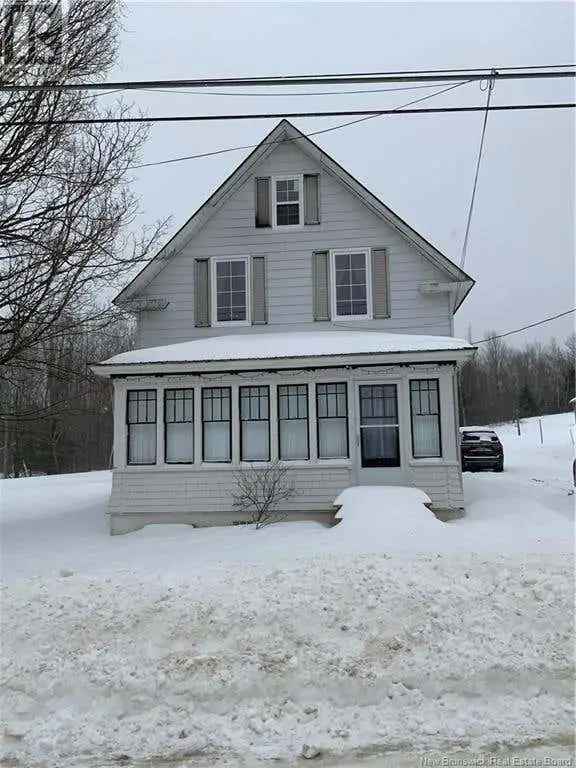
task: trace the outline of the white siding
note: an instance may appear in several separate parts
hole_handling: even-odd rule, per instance
[[[136,346],[143,347],[184,341],[195,337],[248,332],[246,327],[222,328],[194,328],[193,262],[195,258],[242,255],[265,255],[267,263],[268,326],[248,328],[252,332],[329,327],[331,323],[314,323],[312,315],[312,254],[314,250],[348,247],[386,247],[389,253],[391,317],[383,320],[349,321],[346,325],[355,328],[370,327],[389,331],[452,335],[452,317],[448,294],[422,295],[417,288],[421,282],[446,280],[444,276],[390,226],[373,213],[337,180],[321,169],[298,148],[292,144],[278,147],[230,197],[200,231],[173,257],[141,294],[147,296],[162,296],[170,302],[165,311],[140,313]],[[292,231],[275,231],[271,229],[256,229],[254,225],[254,176],[278,173],[298,173],[321,172],[320,193],[321,224]]]

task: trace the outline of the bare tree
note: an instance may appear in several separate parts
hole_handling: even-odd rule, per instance
[[[5,366],[26,368],[49,365],[51,359],[44,354],[45,346],[86,328],[97,331],[116,319],[116,313],[98,301],[103,289],[113,287],[148,255],[162,228],[161,224],[136,234],[132,232],[138,212],[138,200],[130,189],[129,169],[136,161],[147,132],[141,126],[112,124],[94,126],[69,123],[75,120],[113,114],[95,94],[47,88],[47,84],[68,85],[87,79],[101,79],[115,61],[120,8],[116,0],[72,0],[61,26],[55,23],[48,34],[54,36],[54,49],[60,53],[47,62],[33,66],[17,54],[22,41],[15,39],[10,60],[3,65],[2,80],[8,84],[41,86],[40,90],[1,92],[0,99],[1,120],[0,125],[0,378],[10,377]],[[113,110],[115,116],[123,116],[129,108],[118,101]],[[55,45],[57,36],[64,36],[60,46]]]
[[[244,514],[248,515],[251,523],[255,524],[257,530],[273,522],[277,522],[285,517],[285,513],[278,510],[278,506],[283,502],[293,497],[296,493],[295,485],[289,476],[289,468],[279,462],[273,462],[269,466],[263,467],[248,466],[236,472],[234,476],[236,487],[233,496],[233,506]]]

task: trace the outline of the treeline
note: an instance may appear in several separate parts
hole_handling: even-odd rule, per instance
[[[36,474],[52,474],[105,469],[110,467],[113,439],[112,388],[108,381],[94,376],[89,369],[89,365],[132,347],[132,326],[129,320],[119,317],[106,327],[93,331],[82,326],[64,336],[58,334],[53,341],[42,346],[29,361],[28,366],[21,358],[16,366],[4,366],[0,380],[2,462],[0,472],[7,477],[18,477]]]
[[[503,339],[491,338],[497,333],[490,333],[485,336],[490,340],[480,344],[475,358],[463,366],[460,373],[460,401],[461,423],[481,425],[565,411],[570,407],[569,402],[575,395],[576,335],[572,334],[562,343],[552,340],[546,344],[530,343],[521,348],[509,346]]]

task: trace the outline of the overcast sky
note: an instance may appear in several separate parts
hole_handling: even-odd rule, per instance
[[[266,75],[566,64],[574,62],[574,4],[553,2],[298,3],[132,3],[127,4],[118,68],[109,78],[148,79]],[[456,333],[466,336],[470,326],[474,340],[490,330],[505,331],[574,307],[574,236],[575,124],[573,111],[491,113],[465,268],[478,282],[457,315]],[[317,137],[315,141],[452,260],[459,261],[480,135],[482,114],[380,117]],[[133,100],[150,114],[265,112],[396,107],[436,89],[322,96],[289,96],[293,88],[277,88],[274,96],[217,95],[206,93],[138,93]],[[248,153],[244,151],[137,171],[134,183],[143,203],[142,223],[173,216],[172,230],[180,226]],[[256,120],[197,124],[166,124],[153,127],[141,160],[146,162],[259,142],[277,121]],[[574,82],[542,80],[496,84],[493,104],[574,101]],[[486,96],[475,82],[421,105],[483,104]],[[515,343],[565,336],[573,329],[573,316],[512,337]],[[311,132],[343,122],[342,118],[293,120],[302,131]],[[327,91],[330,87],[311,87],[309,91]],[[348,90],[361,90],[369,86],[351,85]]]

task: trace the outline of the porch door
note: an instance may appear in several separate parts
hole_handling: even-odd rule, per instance
[[[358,388],[359,416],[359,482],[367,484],[402,484],[404,480],[404,473],[401,460],[400,429],[398,399],[398,386],[394,383],[360,384]]]

